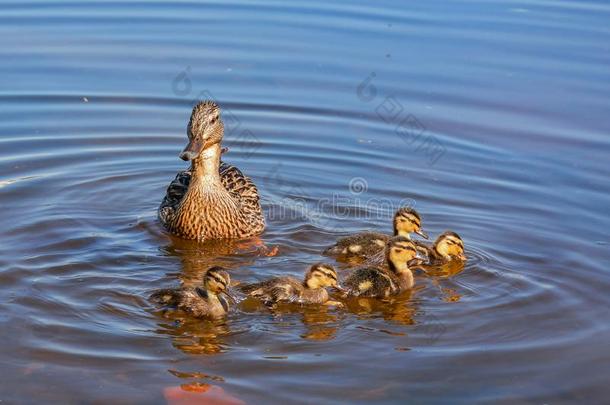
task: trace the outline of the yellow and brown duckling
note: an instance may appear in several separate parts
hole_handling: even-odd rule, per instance
[[[323,263],[318,263],[311,266],[311,267],[305,275],[304,280],[299,280],[293,277],[278,277],[256,283],[241,286],[240,289],[249,296],[261,300],[265,305],[272,306],[280,303],[340,305],[342,304],[329,300],[329,295],[326,289],[328,287],[339,289],[338,277],[336,271],[331,265]]]
[[[228,238],[248,238],[262,233],[265,227],[264,216],[260,205],[258,191],[253,182],[234,166],[221,162],[220,158],[222,153],[221,142],[223,138],[224,128],[218,105],[211,101],[204,101],[194,106],[187,130],[189,143],[180,155],[183,160],[192,162],[190,169],[179,173],[169,186],[158,212],[160,221],[169,232],[183,238],[200,240]]]
[[[434,265],[438,265],[450,262],[455,260],[466,261],[467,258],[464,252],[464,244],[462,239],[457,233],[450,231],[446,231],[438,236],[432,246],[425,246],[421,245],[417,248],[424,247],[428,259],[426,264]]]
[[[338,260],[343,261],[348,261],[352,259],[364,259],[369,258],[378,254],[382,254],[391,236],[382,233],[372,232],[364,232],[345,237],[338,240],[335,244],[324,251],[323,254],[329,256],[334,257]],[[421,217],[415,210],[409,207],[404,207],[397,210],[394,216],[393,221],[394,236],[401,236],[410,239],[410,234],[415,233],[426,239],[429,237],[421,228]]]
[[[406,237],[400,236],[395,236],[388,242],[385,250],[387,266],[381,265],[373,266],[369,265],[357,269],[344,281],[344,293],[349,296],[383,298],[401,293],[410,289],[414,286],[414,278],[412,270],[409,266],[416,262],[419,264],[419,259],[417,259],[417,249],[414,243]]]
[[[151,300],[161,305],[175,308],[183,311],[195,317],[215,319],[224,317],[227,313],[229,309],[228,301],[221,294],[231,298],[228,292],[228,288],[231,282],[229,274],[221,267],[216,266],[209,269],[204,273],[202,286],[194,287],[186,287],[171,289],[164,289],[157,291],[151,295]]]

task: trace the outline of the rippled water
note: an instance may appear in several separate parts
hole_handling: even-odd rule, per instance
[[[600,403],[607,397],[610,359],[608,243],[610,95],[610,6],[604,1],[540,1],[372,2],[140,2],[4,1],[0,6],[0,323],[2,328],[0,398],[4,402],[173,402],[183,384],[208,383],[247,403],[443,402]],[[348,311],[312,309],[274,314],[245,305],[221,323],[181,320],[156,310],[146,298],[156,288],[194,282],[210,263],[229,266],[232,278],[246,282],[277,274],[301,274],[337,236],[363,229],[387,230],[392,206],[413,202],[431,235],[452,228],[464,238],[470,259],[464,269],[446,269],[432,277],[419,277],[417,291],[388,303],[350,307]],[[176,156],[185,144],[185,127],[194,99],[213,96],[221,103],[229,131],[225,139],[231,149],[225,157],[255,180],[263,197],[269,225],[261,240],[280,249],[277,257],[265,257],[245,243],[200,245],[167,236],[156,221],[156,209],[171,178],[185,165]]]

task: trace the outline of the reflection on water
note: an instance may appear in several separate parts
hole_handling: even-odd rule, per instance
[[[451,287],[452,283],[451,278],[460,274],[465,269],[465,264],[463,261],[456,260],[436,266],[427,266],[425,265],[418,267],[425,272],[426,276],[430,277],[431,279],[430,285],[438,288],[439,293],[444,301],[449,302],[458,302],[461,298],[461,293],[459,292],[459,288]]]
[[[282,324],[284,319],[290,319],[286,325],[290,325],[293,322],[298,322],[302,325],[300,337],[304,339],[315,340],[330,340],[335,337],[337,330],[340,326],[340,315],[336,309],[321,305],[314,305],[302,306],[295,304],[279,304],[271,308],[266,306],[256,299],[250,298],[246,298],[239,304],[239,309],[246,316],[256,313],[268,313],[276,323]]]
[[[204,271],[213,266],[220,266],[225,267],[229,270],[233,267],[253,264],[257,256],[265,254],[264,245],[261,240],[257,238],[244,240],[214,240],[201,243],[190,240],[184,240],[173,236],[167,235],[171,242],[162,248],[165,255],[177,257],[181,264],[180,279],[188,285],[191,282],[200,283]]]
[[[339,323],[339,318],[337,314],[329,312],[328,307],[324,307],[320,308],[309,308],[304,310],[303,312],[301,321],[305,327],[304,332],[299,335],[304,339],[319,341],[325,341],[334,339],[340,326]]]
[[[224,338],[232,334],[229,323],[225,321],[217,321],[171,317],[167,316],[168,312],[164,312],[164,316],[173,322],[169,323],[160,323],[156,332],[171,337],[172,345],[183,352],[193,354],[219,354],[229,349],[224,342]]]

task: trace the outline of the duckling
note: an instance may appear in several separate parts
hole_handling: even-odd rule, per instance
[[[232,238],[248,238],[262,233],[265,227],[264,216],[260,205],[258,191],[254,183],[236,167],[220,161],[221,154],[225,151],[221,147],[224,129],[219,106],[211,101],[205,101],[196,105],[193,109],[187,129],[189,143],[180,155],[183,160],[192,162],[189,170],[179,172],[168,188],[165,196],[159,208],[158,215],[161,223],[169,232],[182,238],[198,240]]]
[[[462,239],[457,233],[450,231],[446,231],[438,236],[432,246],[419,245],[424,248],[428,258],[428,264],[433,265],[438,265],[450,262],[456,259],[462,261],[466,261],[467,258],[464,252],[464,244]]]
[[[410,289],[414,286],[414,276],[409,266],[416,259],[417,253],[417,249],[414,243],[407,238],[402,236],[395,236],[389,241],[385,250],[386,254],[387,269],[383,266],[365,266],[357,269],[345,280],[345,294],[351,296],[383,298],[403,292]]]
[[[338,278],[336,271],[331,265],[323,263],[315,263],[308,271],[302,281],[292,277],[280,277],[272,278],[268,280],[242,286],[241,290],[251,297],[257,298],[263,301],[267,306],[273,306],[279,303],[318,304],[331,305],[342,305],[340,303],[329,300],[329,295],[325,288],[330,287],[339,289]]]
[[[341,261],[348,261],[355,258],[364,259],[369,258],[377,254],[382,254],[391,236],[375,232],[364,232],[345,237],[340,239],[332,246],[326,249],[323,254],[329,256],[334,257]],[[393,220],[394,236],[402,236],[410,240],[410,233],[415,233],[428,240],[428,235],[421,230],[421,219],[418,213],[413,209],[409,207],[402,207],[396,211]]]
[[[165,289],[159,290],[151,295],[151,300],[161,305],[174,307],[183,311],[195,317],[216,319],[224,317],[227,314],[229,307],[227,300],[219,294],[224,294],[231,298],[227,290],[231,282],[229,274],[221,267],[216,266],[210,268],[204,273],[202,287],[185,287],[173,289]]]

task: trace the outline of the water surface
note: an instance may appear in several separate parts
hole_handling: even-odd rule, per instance
[[[610,5],[602,1],[308,2],[187,2],[3,1],[0,16],[0,322],[2,328],[0,398],[4,402],[83,402],[164,403],[168,388],[195,382],[211,384],[248,403],[473,403],[600,403],[607,397],[610,357],[608,243],[610,95]],[[274,275],[300,275],[336,237],[364,229],[389,230],[390,208],[413,203],[431,235],[452,228],[464,238],[470,259],[465,267],[418,279],[418,290],[383,305],[350,307],[348,311],[312,309],[274,314],[252,306],[242,307],[223,322],[207,323],[160,314],[146,299],[153,289],[195,282],[209,264],[225,265],[235,280],[251,281]],[[249,244],[197,244],[167,236],[156,221],[156,209],[170,180],[185,164],[176,157],[185,144],[185,128],[194,100],[213,96],[223,106],[229,151],[225,158],[253,178],[260,190],[269,224],[261,241],[280,248],[278,257],[261,256]]]

